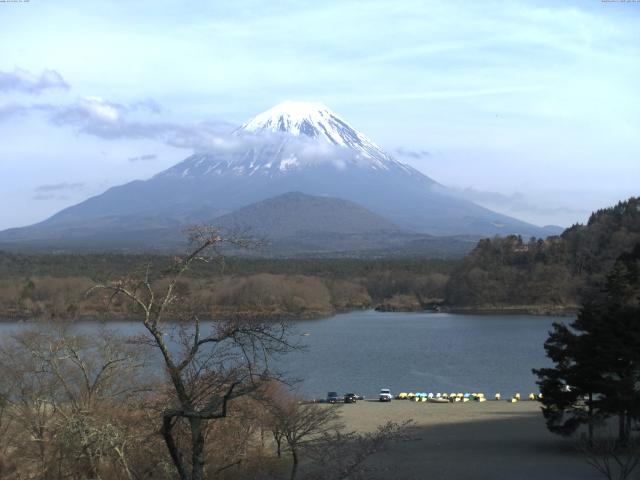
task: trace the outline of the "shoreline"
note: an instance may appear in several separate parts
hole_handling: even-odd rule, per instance
[[[475,316],[490,315],[513,315],[546,316],[568,317],[576,315],[579,310],[577,306],[558,307],[552,308],[548,306],[521,305],[506,307],[466,307],[444,306],[438,309],[429,308],[415,309],[380,309],[376,307],[363,308],[343,309],[330,312],[309,312],[299,315],[281,312],[267,314],[255,312],[229,312],[218,317],[220,319],[229,318],[235,315],[246,315],[250,317],[262,317],[266,319],[276,319],[297,322],[320,320],[343,314],[355,312],[370,311],[378,313],[415,313],[436,314],[440,313]],[[0,323],[31,323],[50,322],[54,323],[61,322],[73,323],[86,322],[99,322],[103,323],[137,321],[133,318],[120,316],[92,316],[72,318],[56,317],[30,317],[26,315],[18,315],[14,316],[0,314]],[[215,317],[202,315],[200,321],[215,321]]]
[[[520,314],[536,316],[558,316],[563,317],[576,315],[580,309],[577,305],[569,306],[527,305],[516,305],[512,306],[492,307],[466,307],[454,306],[441,309],[442,313],[447,313],[481,315],[511,315]]]

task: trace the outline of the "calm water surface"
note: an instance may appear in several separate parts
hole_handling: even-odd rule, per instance
[[[327,391],[355,392],[374,397],[379,388],[388,387],[395,393],[402,391],[451,392],[484,392],[487,396],[499,392],[506,396],[518,391],[524,395],[536,390],[535,378],[530,369],[549,365],[542,347],[553,321],[567,321],[557,317],[517,315],[465,315],[434,313],[381,313],[373,311],[348,312],[321,320],[294,322],[294,330],[306,348],[303,352],[292,352],[278,361],[279,367],[291,377],[301,380],[296,389],[306,396],[323,397]],[[114,322],[107,326],[125,334],[133,334],[143,331],[141,325],[134,322]],[[34,324],[24,323],[0,323],[0,336],[26,328],[33,328]],[[85,332],[99,327],[97,323],[81,323],[77,328]]]
[[[349,313],[297,325],[299,329],[311,335],[302,337],[308,345],[306,353],[294,353],[287,358],[289,370],[304,380],[301,388],[304,393],[321,396],[329,390],[375,394],[380,388],[389,387],[395,394],[401,391],[452,392],[483,392],[488,395],[536,391],[535,378],[530,369],[549,365],[543,346],[553,322],[563,320],[557,317],[517,315],[465,315],[434,313],[384,313],[365,311]]]

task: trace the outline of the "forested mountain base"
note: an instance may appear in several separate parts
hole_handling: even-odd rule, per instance
[[[613,207],[600,210],[592,214],[586,225],[575,225],[564,231],[561,235],[540,239],[533,238],[527,241],[515,236],[482,240],[453,272],[447,285],[445,295],[447,304],[457,307],[496,309],[518,306],[535,306],[552,310],[575,307],[582,297],[602,288],[604,279],[619,255],[632,250],[640,240],[640,198],[631,198]]]
[[[473,251],[462,260],[433,260],[402,258],[366,259],[299,259],[227,258],[224,264],[212,263],[199,265],[180,281],[179,287],[197,299],[203,314],[214,316],[247,312],[296,318],[312,318],[350,309],[375,308],[386,310],[419,310],[433,306],[460,311],[555,313],[575,310],[581,298],[601,289],[606,276],[618,256],[633,249],[640,240],[640,199],[632,198],[613,207],[594,212],[586,225],[574,225],[558,236],[526,240],[516,236],[481,240]],[[142,270],[150,263],[156,265],[171,264],[169,257],[115,254],[69,255],[25,255],[0,252],[0,316],[6,318],[82,318],[127,315],[125,304],[108,312],[98,298],[87,299],[83,293],[97,281],[118,277],[127,272]]]
[[[369,308],[391,302],[397,309],[414,310],[434,302],[441,302],[450,271],[456,264],[452,261],[439,260],[373,259],[263,259],[229,258],[223,264],[213,263],[196,265],[179,283],[178,287],[197,301],[202,314],[210,316],[252,312],[271,316],[275,315],[293,318],[308,318],[330,315],[339,311]],[[164,257],[147,257],[131,255],[42,255],[32,256],[0,253],[0,316],[7,318],[101,318],[127,315],[126,304],[107,312],[103,300],[96,297],[86,298],[83,293],[96,282],[118,277],[127,272],[144,270],[149,263],[159,266],[170,264],[172,259]]]

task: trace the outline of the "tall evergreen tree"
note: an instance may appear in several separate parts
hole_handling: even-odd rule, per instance
[[[615,415],[619,418],[619,441],[624,444],[628,441],[631,421],[640,417],[640,243],[631,253],[620,255],[608,277],[604,291],[585,302],[575,321],[569,326],[555,323],[545,346],[546,353],[554,363],[554,367],[535,370],[543,396],[543,413],[550,431],[565,435],[573,434],[580,425],[587,424],[589,428],[589,440],[593,438],[593,427],[598,420]]]

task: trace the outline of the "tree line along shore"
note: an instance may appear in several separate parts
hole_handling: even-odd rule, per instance
[[[288,259],[235,257],[226,259],[224,264],[212,263],[199,265],[182,278],[177,287],[195,301],[202,315],[220,316],[248,313],[294,319],[316,318],[348,310],[374,308],[385,311],[417,311],[434,308],[446,311],[464,312],[557,314],[575,312],[581,298],[601,289],[605,276],[619,255],[632,249],[640,239],[640,199],[632,198],[613,207],[593,212],[586,225],[574,225],[558,236],[526,239],[514,235],[481,240],[467,256],[461,259],[397,258],[318,258]],[[23,254],[0,252],[0,317],[7,319],[34,318],[111,318],[128,315],[125,307],[106,309],[94,299],[85,296],[84,292],[97,282],[133,271],[143,270],[149,263],[158,264],[170,262],[170,257],[113,253],[95,254]]]

